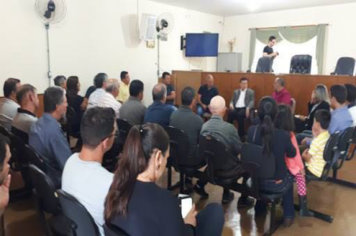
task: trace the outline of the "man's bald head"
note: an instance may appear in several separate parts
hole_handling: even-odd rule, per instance
[[[160,101],[164,103],[165,103],[167,94],[167,91],[166,86],[162,83],[158,83],[160,84],[156,84],[153,88],[152,93],[153,99],[156,103],[156,101]]]
[[[225,115],[226,107],[226,103],[224,98],[220,96],[215,96],[211,101],[209,107],[210,110],[213,115],[218,115],[222,117]]]
[[[210,74],[208,74],[206,78],[206,83],[209,88],[212,88],[214,84],[214,77]]]

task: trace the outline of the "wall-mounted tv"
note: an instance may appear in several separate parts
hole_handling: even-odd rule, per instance
[[[186,38],[185,55],[187,57],[216,57],[218,56],[219,34],[207,33],[188,33],[190,34],[186,34]]]

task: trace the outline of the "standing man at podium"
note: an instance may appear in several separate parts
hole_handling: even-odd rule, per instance
[[[276,58],[279,54],[278,52],[274,52],[273,47],[275,46],[276,42],[276,37],[274,36],[270,36],[269,39],[268,43],[265,47],[263,51],[263,55],[264,57],[268,57],[272,59],[273,61],[275,57]]]

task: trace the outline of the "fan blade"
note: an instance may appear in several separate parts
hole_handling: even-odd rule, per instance
[[[45,18],[50,19],[52,14],[52,12],[48,10],[47,10],[44,15],[44,17],[47,17]]]

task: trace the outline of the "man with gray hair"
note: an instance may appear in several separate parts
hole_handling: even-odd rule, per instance
[[[146,111],[144,121],[144,123],[155,123],[159,124],[164,127],[169,125],[171,115],[175,111],[174,107],[170,105],[166,105],[165,102],[166,102],[167,90],[165,85],[161,83],[154,85],[152,92],[153,100],[153,104],[150,105]]]
[[[100,100],[98,104],[99,108],[100,107],[112,108],[115,112],[116,116],[116,118],[119,118],[119,114],[121,106],[121,103],[115,99],[119,94],[119,89],[120,85],[117,79],[109,79],[107,85],[106,90],[106,94],[103,95]]]
[[[273,92],[272,97],[276,100],[277,104],[279,104],[292,105],[291,96],[290,94],[285,87],[285,80],[282,78],[276,78],[276,79],[274,83],[274,94]]]
[[[99,103],[102,97],[106,94],[106,90],[108,79],[108,75],[104,73],[100,73],[96,75],[94,79],[94,82],[96,89],[90,96],[88,101],[88,105],[87,109],[98,106]]]
[[[66,89],[66,81],[67,81],[66,77],[62,75],[59,75],[55,77],[54,80],[54,85],[57,86],[58,86],[64,89],[65,91]]]

